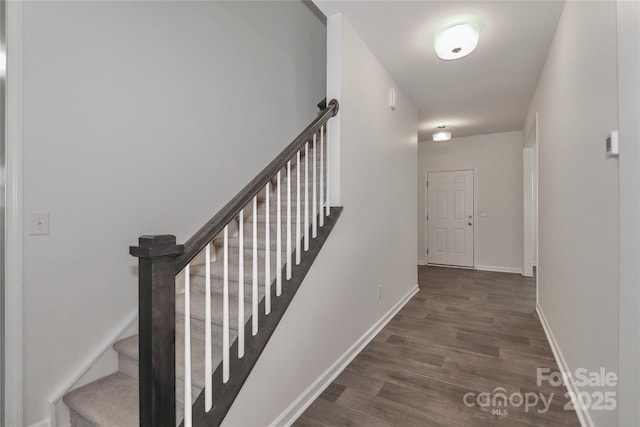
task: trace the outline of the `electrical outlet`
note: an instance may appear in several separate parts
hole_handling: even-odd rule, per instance
[[[32,213],[30,220],[30,235],[49,235],[49,212],[41,212],[39,213]]]
[[[377,295],[378,299],[381,299],[382,297],[382,284],[379,284],[378,286]]]

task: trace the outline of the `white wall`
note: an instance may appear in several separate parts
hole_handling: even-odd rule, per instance
[[[136,244],[138,235],[149,233],[173,233],[183,242],[202,225],[317,115],[316,103],[325,96],[326,26],[300,2],[51,2],[25,2],[24,151],[25,223],[32,212],[50,211],[50,235],[25,237],[25,336],[25,424],[31,424],[46,417],[46,400],[127,315],[137,309],[136,259],[128,255],[128,245]]]
[[[570,371],[580,368],[596,371],[601,367],[617,372],[618,322],[618,161],[605,157],[605,139],[608,133],[617,128],[616,2],[566,2],[562,15],[528,115],[527,124],[532,123],[535,113],[539,113],[538,155],[539,159],[539,254],[538,265],[539,303]],[[617,411],[589,411],[595,425],[617,425]]]
[[[328,38],[329,68],[335,67],[328,82],[328,97],[341,93],[339,140],[330,141],[340,147],[341,200],[344,211],[289,309],[232,407],[225,424],[231,426],[265,425],[273,421],[319,377],[336,361],[369,329],[417,286],[416,251],[416,169],[417,111],[343,17],[336,15],[328,18]],[[388,89],[396,86],[398,107],[394,112],[388,108]],[[377,284],[383,284],[382,299],[377,298]]]
[[[523,262],[523,174],[522,156],[523,134],[519,131],[451,139],[449,143],[420,142],[418,150],[419,155],[418,178],[418,260],[426,260],[425,229],[425,173],[430,172],[451,170],[474,169],[475,189],[475,246],[474,263],[476,267],[496,267],[521,273]],[[487,212],[487,216],[478,216],[481,211]]]

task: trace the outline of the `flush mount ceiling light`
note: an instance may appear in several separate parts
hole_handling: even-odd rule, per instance
[[[444,60],[452,60],[461,58],[471,53],[476,47],[478,43],[479,35],[477,28],[470,24],[460,24],[449,28],[436,35],[434,44],[438,57]]]
[[[438,126],[438,132],[434,133],[432,136],[433,142],[446,142],[450,140],[451,138],[451,132],[447,131],[444,130],[446,126]]]

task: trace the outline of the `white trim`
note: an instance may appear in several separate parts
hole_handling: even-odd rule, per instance
[[[473,270],[476,268],[472,267],[462,266],[453,265],[439,264],[429,263],[427,262],[426,266],[437,267],[447,268],[458,269],[469,270]]]
[[[366,332],[340,357],[322,374],[294,401],[273,421],[269,425],[270,427],[283,426],[290,426],[315,400],[325,389],[347,366],[382,329],[419,290],[419,286],[417,285],[406,294]]]
[[[23,426],[23,283],[24,275],[23,244],[23,127],[24,111],[23,86],[24,4],[20,1],[6,1],[7,41],[7,72],[6,125],[6,213],[5,236],[6,241],[5,272],[5,416],[2,424],[10,426]]]
[[[533,147],[529,146],[524,146],[522,150],[523,176],[523,276],[528,277],[533,277],[533,260],[534,256],[533,237],[534,232],[533,217],[533,190],[534,186],[533,167]]]
[[[536,310],[542,326],[548,340],[558,367],[563,374],[568,374],[571,372],[560,348],[553,334],[549,324],[540,305],[536,303]],[[595,427],[588,411],[579,405],[575,405],[575,410],[582,427]],[[569,391],[577,395],[579,390],[574,381],[572,375],[562,375],[566,378],[565,385]]]
[[[50,419],[46,418],[42,420],[40,420],[40,421],[30,425],[29,427],[51,427]]]
[[[523,137],[523,204],[524,208],[523,223],[523,276],[528,277],[533,277],[533,268],[537,263],[537,258],[538,236],[537,232],[538,226],[538,190],[537,186],[538,168],[538,126],[539,114],[536,113],[533,122]]]
[[[479,265],[472,267],[461,266],[453,265],[437,264],[427,263],[423,264],[425,265],[435,267],[452,268],[456,269],[471,270],[485,271],[505,273],[522,274],[522,268],[505,267],[493,266],[489,266]]]
[[[62,385],[58,389],[48,400],[48,412],[49,410],[48,426],[56,427],[56,405],[88,371],[113,345],[138,319],[138,311],[136,310],[129,315],[114,329],[112,333],[99,343],[79,367],[76,371],[69,375]]]
[[[486,271],[506,273],[522,274],[524,269],[520,268],[508,267],[493,266],[477,265],[474,269],[481,271]]]
[[[419,266],[423,266],[428,265],[428,262],[426,260],[422,260],[420,258],[417,262],[417,263]]]
[[[479,185],[476,185],[479,181],[475,168],[472,169],[473,177],[473,225],[473,265],[475,266],[479,252],[479,241],[478,237],[479,229],[478,223],[479,215],[479,209],[478,204],[480,200],[478,196]]]
[[[429,259],[428,252],[429,248],[428,233],[428,223],[427,219],[429,210],[428,209],[428,171],[425,167],[424,176],[424,216],[422,219],[424,226],[424,252],[423,254],[425,258],[425,264],[428,264],[428,257]]]

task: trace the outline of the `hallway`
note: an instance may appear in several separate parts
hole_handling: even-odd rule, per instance
[[[553,387],[547,380],[537,387],[537,368],[549,368],[551,373],[558,370],[544,332],[535,312],[535,281],[519,275],[422,266],[418,270],[420,290],[303,414],[294,425],[301,426],[371,425],[380,426],[498,426],[580,426],[575,411],[563,409],[567,402],[565,386]],[[511,401],[504,405],[501,392]]]

